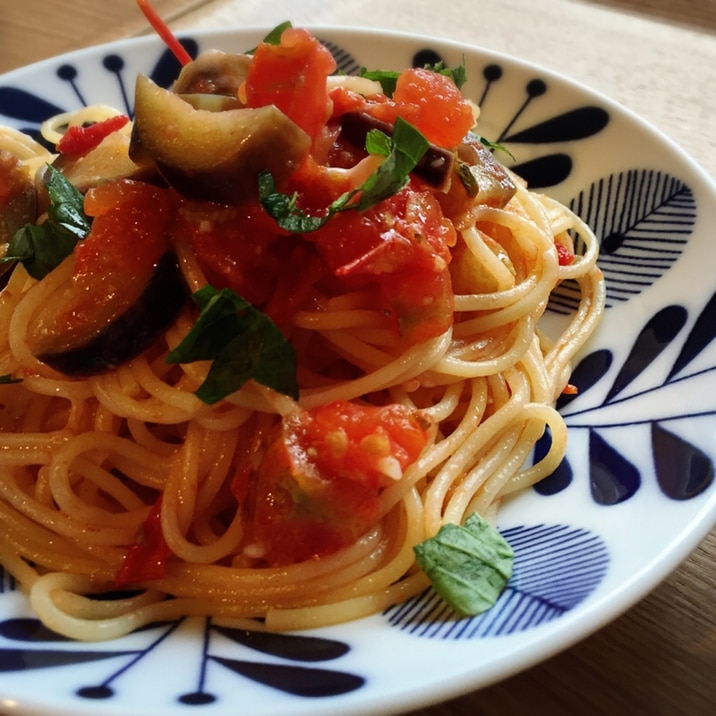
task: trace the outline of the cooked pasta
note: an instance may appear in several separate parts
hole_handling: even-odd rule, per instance
[[[0,561],[27,591],[33,609],[49,628],[75,639],[96,640],[120,636],[151,622],[189,615],[210,615],[216,620],[275,630],[299,629],[341,622],[375,613],[426,588],[429,580],[415,564],[414,546],[475,512],[494,522],[503,499],[551,474],[564,455],[568,434],[554,403],[569,382],[571,361],[598,323],[605,299],[594,234],[580,219],[554,200],[529,190],[519,178],[505,173],[512,194],[503,204],[478,198],[456,203],[414,179],[410,186],[432,212],[441,206],[441,224],[453,237],[447,261],[436,251],[429,272],[449,288],[449,306],[437,305],[446,294],[427,290],[414,318],[404,304],[414,291],[381,284],[384,275],[373,273],[368,281],[326,269],[319,238],[281,236],[280,247],[292,251],[266,271],[276,280],[255,302],[273,316],[295,349],[299,394],[297,400],[256,379],[212,403],[195,394],[207,377],[211,361],[167,362],[167,356],[188,337],[199,310],[188,300],[148,346],[121,363],[87,375],[66,374],[37,349],[37,324],[50,321],[79,272],[73,254],[39,280],[18,262],[0,295],[0,373],[7,377],[0,389]],[[283,454],[272,447],[278,428],[326,406],[347,405],[378,407],[397,405],[416,420],[425,440],[417,458],[404,465],[393,453],[381,452],[383,431],[375,430],[362,447],[380,452],[377,468],[382,476],[370,522],[342,543],[291,559],[272,558],[261,538],[282,513],[263,532],[254,526],[262,514],[255,481],[275,479],[274,467],[260,465]],[[216,281],[217,273],[197,248],[206,226],[245,207],[180,198],[178,212],[195,232],[173,231],[169,239],[184,284],[191,294]],[[549,339],[538,327],[552,290],[567,278],[579,283],[581,303],[558,338]],[[31,174],[57,156],[6,129],[0,143]],[[48,121],[43,131],[54,145],[77,117],[64,117]],[[133,548],[158,571],[123,573]],[[531,466],[532,448],[548,427],[552,439],[548,454]],[[333,170],[343,184],[361,160],[364,174],[376,164],[372,156]],[[374,89],[332,79],[330,89],[366,97]],[[175,191],[143,176],[107,182],[145,182],[164,197]],[[101,121],[115,113],[90,107],[78,121]],[[336,428],[325,439],[339,454],[344,434]],[[585,248],[568,262],[560,260],[559,246],[569,252],[574,244]],[[265,264],[254,264],[248,273],[259,281]],[[292,475],[292,489],[300,491],[304,475]],[[99,595],[119,589],[132,590],[103,600]],[[261,496],[276,501],[282,497],[276,489]],[[439,327],[426,334],[426,319]],[[276,295],[287,296],[278,311]]]

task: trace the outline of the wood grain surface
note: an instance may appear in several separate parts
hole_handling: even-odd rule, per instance
[[[716,711],[716,529],[680,567],[638,604],[593,635],[543,663],[491,687],[412,712],[412,716],[613,716],[709,716]],[[474,0],[475,27],[482,11],[488,15],[498,6],[514,13],[554,16],[552,24],[559,27],[559,10],[575,8],[565,41],[592,43],[592,55],[575,51],[572,69],[586,81],[594,80],[608,94],[613,88],[619,101],[650,117],[685,146],[712,176],[716,176],[716,92],[708,62],[716,63],[716,0],[504,0]],[[69,3],[44,0],[0,0],[0,72],[72,49],[147,32],[147,26],[132,0],[73,0]],[[244,20],[263,19],[268,26],[276,19],[271,4],[260,0],[154,0],[155,7],[171,22],[219,26],[232,6]],[[360,18],[361,1],[337,0],[332,3],[304,0],[295,6],[298,14],[318,22]],[[628,41],[643,75],[630,83],[618,81],[622,66],[609,61],[612,52]],[[658,84],[664,77],[649,74],[649,68],[659,61],[678,63],[692,62],[667,91]],[[413,0],[406,5],[405,27],[419,29],[408,11],[436,6]],[[504,28],[504,50],[522,41],[515,25]],[[532,58],[550,62],[549,49],[537,47]],[[691,49],[690,42],[698,43],[698,52],[681,54],[677,48]],[[672,55],[663,59],[663,47],[670,47]],[[692,76],[700,83],[698,87],[690,86]],[[595,67],[603,56],[605,67]],[[394,10],[400,2],[385,4]],[[590,35],[592,28],[605,36]],[[630,32],[618,34],[628,24]]]

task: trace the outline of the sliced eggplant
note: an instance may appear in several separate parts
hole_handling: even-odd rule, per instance
[[[176,94],[204,94],[225,95],[237,97],[240,86],[246,77],[251,60],[250,55],[227,53],[213,49],[202,52],[194,61],[184,66],[172,89]]]
[[[0,244],[6,244],[16,231],[28,223],[34,223],[36,216],[37,198],[35,184],[32,178],[25,170],[18,159],[11,153],[5,150],[0,150]]]
[[[433,144],[430,144],[427,150],[414,169],[414,174],[419,177],[429,185],[439,191],[443,192],[449,190],[454,162],[454,154],[450,151]],[[341,116],[340,120],[341,130],[341,136],[356,147],[364,148],[368,133],[372,130],[378,130],[389,136],[392,136],[393,128],[391,124],[375,118],[364,112],[348,112]]]
[[[167,252],[158,262],[147,282],[142,286],[136,281],[127,281],[108,304],[106,297],[106,283],[101,280],[94,281],[94,292],[88,291],[86,285],[78,289],[67,288],[60,302],[45,307],[28,328],[28,343],[35,357],[64,374],[73,377],[97,375],[117,367],[137,356],[153,344],[162,333],[175,321],[186,301],[187,291],[175,256]],[[73,331],[66,330],[67,322],[60,315],[73,317]],[[127,291],[126,296],[119,295],[122,289]]]
[[[188,198],[230,204],[237,203],[258,193],[258,176],[263,171],[271,172],[278,187],[282,185],[308,153],[311,141],[307,134],[275,106],[233,109],[215,112],[196,108],[176,93],[160,88],[145,76],[139,75],[136,85],[134,128],[130,156],[138,162],[148,155],[169,185]]]
[[[491,151],[483,145],[479,137],[469,133],[457,149],[457,160],[454,166],[454,176],[449,189],[446,193],[437,196],[445,215],[458,223],[468,217],[471,209],[477,206],[487,206],[495,208],[502,208],[509,202],[516,192],[516,186],[508,172],[494,157]]]
[[[475,204],[481,204],[501,208],[505,206],[514,195],[516,191],[516,187],[511,177],[505,169],[495,158],[491,152],[475,134],[468,134],[458,148],[458,157],[461,163],[461,171],[467,170],[470,176],[460,174],[468,181],[463,181]]]

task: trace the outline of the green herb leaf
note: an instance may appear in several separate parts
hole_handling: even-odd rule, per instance
[[[49,194],[51,204],[48,210],[48,217],[59,229],[75,237],[77,241],[85,238],[91,229],[91,219],[84,212],[84,195],[72,185],[62,173],[48,164],[48,172],[45,184]]]
[[[384,70],[369,70],[362,66],[359,71],[359,76],[368,79],[379,82],[383,93],[388,97],[392,97],[396,87],[397,82],[400,72]]]
[[[281,23],[275,27],[263,38],[263,42],[273,45],[280,45],[281,37],[284,31],[285,30],[292,27],[292,22],[287,20]]]
[[[195,293],[194,298],[200,310],[199,317],[185,338],[167,357],[167,363],[186,363],[203,360],[212,361],[207,377],[195,393],[206,404],[213,404],[241,388],[247,381],[252,379],[278,392],[298,398],[295,351],[275,324],[263,313],[230,289],[218,290],[211,286],[206,286]]]
[[[467,518],[464,526],[451,524],[443,526],[435,536],[414,547],[417,563],[431,580],[434,588],[450,607],[463,616],[474,616],[491,608],[499,597],[512,573],[514,553],[501,534],[478,515],[474,514]]]
[[[392,147],[390,137],[383,132],[377,129],[370,129],[366,136],[365,147],[369,154],[379,156],[388,157]]]
[[[361,77],[379,82],[383,93],[388,97],[392,97],[395,91],[398,79],[401,72],[386,70],[369,70],[365,67],[361,67],[358,74]],[[464,62],[454,67],[446,67],[444,62],[441,61],[437,63],[424,65],[423,68],[450,77],[458,88],[462,88],[467,79],[466,68]]]
[[[483,146],[491,150],[496,151],[501,151],[505,153],[513,160],[515,160],[514,156],[503,144],[488,139],[480,135],[476,135]]]
[[[22,382],[22,379],[13,377],[12,374],[2,374],[0,377],[0,384],[13,384]]]
[[[6,254],[1,260],[8,261],[16,260],[22,263],[33,278],[41,279],[60,264],[65,258],[71,254],[77,242],[85,238],[91,229],[91,219],[84,212],[84,197],[63,175],[52,166],[48,165],[45,183],[50,199],[47,218],[42,224],[27,224],[16,232],[9,242]]]
[[[264,37],[262,41],[267,44],[274,45],[280,45],[281,37],[284,31],[292,26],[291,21],[284,21],[275,27]],[[245,51],[246,56],[255,54],[257,48],[254,47]]]
[[[466,68],[464,62],[462,64],[452,67],[447,67],[443,61],[430,65],[425,65],[424,68],[446,76],[450,77],[460,90],[467,80]]]
[[[308,233],[316,230],[325,224],[332,214],[328,213],[323,216],[310,216],[297,207],[297,194],[289,195],[277,192],[272,174],[263,170],[258,177],[259,198],[263,207],[276,222],[282,228],[293,233]]]
[[[392,138],[377,130],[370,130],[366,142],[367,149],[386,158],[360,187],[342,195],[326,208],[325,213],[319,216],[309,215],[297,207],[297,194],[287,195],[276,191],[275,183],[270,173],[264,171],[258,176],[259,198],[263,207],[282,229],[296,233],[307,233],[320,229],[334,214],[351,209],[364,211],[385,199],[397,193],[407,184],[410,174],[429,147],[429,142],[414,126],[399,117],[396,121]],[[352,201],[357,195],[359,200]]]
[[[397,193],[407,184],[409,175],[429,147],[429,141],[411,124],[398,116],[391,139],[384,135],[386,140],[390,145],[390,151],[383,162],[368,178],[360,188],[360,199],[354,207],[362,211]],[[379,133],[378,130],[372,130],[371,134]]]

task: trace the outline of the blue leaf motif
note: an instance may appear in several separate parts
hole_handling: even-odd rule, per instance
[[[553,153],[514,165],[510,168],[528,183],[531,189],[542,189],[554,186],[566,180],[571,173],[573,164],[572,159],[569,155],[562,153]]]
[[[43,624],[39,619],[33,618],[16,618],[4,620],[0,623],[0,636],[14,641],[29,642],[66,642],[71,640],[51,630]]]
[[[116,657],[130,655],[133,651],[78,651],[66,649],[61,650],[8,648],[1,648],[0,653],[0,672],[13,672],[31,670],[106,660]]]
[[[699,315],[683,345],[679,355],[675,361],[667,378],[667,382],[677,375],[709,345],[716,336],[716,293],[711,296]]]
[[[714,465],[706,454],[690,442],[681,438],[657,423],[653,423],[651,441],[658,485],[668,497],[675,500],[688,500],[700,494],[714,483]]]
[[[606,177],[594,183],[570,201],[569,207],[590,226],[600,241],[599,265],[603,272],[607,289],[606,306],[631,299],[656,282],[680,257],[695,225],[697,209],[693,191],[679,179],[658,171],[634,169]],[[549,309],[562,314],[573,311],[579,302],[580,292],[575,282],[570,280],[562,283],[551,295]],[[577,241],[576,250],[582,248]]]
[[[326,697],[348,693],[362,687],[366,680],[362,677],[344,672],[287,665],[245,661],[215,656],[212,659],[235,673],[267,686],[292,694],[305,697]]]
[[[161,87],[169,88],[177,77],[181,69],[181,63],[169,49],[163,51],[149,75],[150,79]],[[195,58],[198,53],[198,45],[197,41],[191,38],[181,38],[180,43],[191,57]]]
[[[572,483],[574,476],[573,471],[568,459],[565,457],[551,474],[534,485],[533,488],[538,494],[545,496],[556,494],[564,490]],[[535,445],[533,453],[533,463],[536,463],[544,457],[548,452],[551,445],[551,432],[547,427],[544,433],[538,440]]]
[[[330,639],[289,634],[282,634],[214,626],[214,629],[233,641],[257,651],[286,659],[302,661],[320,661],[336,659],[346,654],[349,650],[348,645],[342,642]]]
[[[621,368],[608,394],[605,402],[609,402],[621,392],[651,364],[674,339],[686,323],[687,315],[686,309],[681,306],[673,305],[665,307],[656,313],[641,330],[635,340],[628,356]]]
[[[328,48],[336,62],[338,71],[350,75],[354,75],[358,74],[361,68],[361,63],[358,62],[353,55],[337,44],[326,40],[322,40],[323,44]]]
[[[519,132],[503,137],[502,142],[540,144],[582,140],[594,135],[603,130],[609,122],[609,113],[601,107],[591,106],[585,106],[561,114]]]
[[[613,447],[597,432],[591,430],[590,434],[589,453],[590,486],[593,498],[597,504],[606,505],[614,505],[630,499],[638,490],[641,484],[641,477],[639,471],[632,463]]]
[[[565,407],[578,397],[582,395],[601,380],[608,372],[613,362],[613,352],[607,349],[600,349],[592,352],[583,357],[576,365],[571,374],[570,383],[578,389],[576,394],[563,393],[557,400],[557,408],[561,409]]]
[[[459,618],[431,588],[404,603],[390,608],[384,613],[391,625],[415,636],[453,640],[502,636],[527,630],[555,619],[577,606],[598,587],[605,575],[609,561],[608,551],[602,539],[588,530],[564,525],[540,525],[531,527],[521,526],[503,530],[503,535],[515,551],[514,573],[496,604],[488,611],[473,618]]]
[[[696,202],[692,190],[682,181],[660,171],[645,169],[634,169],[609,176],[594,183],[570,202],[570,206],[594,231],[601,241],[599,265],[605,276],[607,287],[607,305],[630,299],[658,280],[680,257],[685,245],[693,231],[696,219]]]
[[[13,87],[1,86],[0,91],[0,114],[10,118],[30,123],[39,124],[49,117],[64,111],[56,105],[30,92]]]

